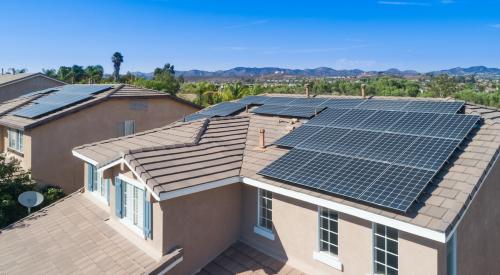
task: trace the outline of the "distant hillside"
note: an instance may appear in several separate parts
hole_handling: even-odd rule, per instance
[[[435,75],[444,74],[455,76],[476,75],[484,77],[500,78],[500,69],[496,68],[490,68],[483,66],[472,66],[474,67],[464,68],[459,67],[445,70],[435,71],[424,73],[420,73],[414,70],[408,70],[402,71],[398,69],[394,68],[383,71],[364,71],[359,69],[345,70],[338,70],[327,67],[322,67],[311,69],[290,69],[275,67],[264,67],[260,68],[252,67],[237,67],[226,70],[210,71],[198,70],[176,71],[176,75],[181,76],[188,80],[215,79],[232,79],[255,78],[272,78],[315,77],[354,77],[363,76],[388,75],[406,77],[413,77],[425,74]],[[142,77],[151,78],[153,73],[134,72],[133,74]]]

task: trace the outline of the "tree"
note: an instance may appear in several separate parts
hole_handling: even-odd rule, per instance
[[[115,52],[112,56],[112,58],[111,58],[114,68],[113,77],[114,75],[114,81],[116,82],[118,81],[120,76],[119,73],[121,64],[123,61],[123,57],[121,53],[119,52]]]
[[[166,73],[173,75],[175,75],[174,65],[171,65],[170,63],[166,63],[163,68],[155,68],[154,72],[154,76],[156,79],[156,77]]]
[[[55,69],[42,69],[42,73],[49,77],[53,78],[57,78],[57,73]]]
[[[71,83],[77,83],[81,82],[84,78],[85,76],[85,72],[82,66],[77,65],[73,65],[70,70],[69,74],[70,80],[71,78]]]
[[[104,71],[103,67],[100,65],[93,65],[95,66],[90,65],[85,68],[85,76],[87,79],[88,84],[97,83],[101,82],[103,77]]]
[[[429,84],[429,91],[433,97],[447,97],[457,92],[458,91],[458,87],[456,82],[453,77],[451,77],[445,74],[443,74],[432,78]]]
[[[57,78],[65,82],[70,82],[71,78],[71,67],[64,66],[60,66],[57,72]]]

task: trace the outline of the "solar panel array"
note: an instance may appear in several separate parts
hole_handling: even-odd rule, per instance
[[[31,93],[33,95],[38,94],[49,93],[46,95],[33,100],[30,104],[11,113],[14,115],[29,118],[36,118],[46,114],[54,112],[74,104],[81,102],[90,98],[95,94],[99,93],[112,87],[111,85],[66,85],[61,87],[42,90],[37,92]]]
[[[248,96],[239,100],[240,103],[248,105],[271,105],[294,106],[323,107],[339,109],[350,109],[354,108],[358,109],[381,110],[404,111],[438,113],[449,113],[453,114],[459,112],[464,105],[464,101],[441,101],[419,100],[401,100],[379,99],[344,98],[322,98],[318,97],[310,98],[288,97],[253,96],[252,96]]]
[[[284,116],[288,117],[309,118],[313,117],[326,108],[327,107],[309,106],[298,106],[276,105],[263,105],[255,109],[251,110],[251,112],[258,114]]]
[[[457,114],[423,113],[366,109],[357,109],[327,109],[305,124],[278,140],[274,144],[292,148],[288,153],[260,171],[259,174],[281,180],[383,207],[397,211],[406,212],[438,171],[439,171],[470,131],[480,120],[479,116]],[[372,108],[379,103],[373,103]]]
[[[237,102],[224,102],[213,106],[209,108],[204,109],[196,113],[189,115],[184,118],[184,121],[191,121],[196,120],[201,118],[222,117],[228,116],[233,114],[246,108],[246,104],[241,103]]]

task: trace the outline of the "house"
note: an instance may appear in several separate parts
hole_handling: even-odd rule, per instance
[[[380,98],[369,99],[336,97],[306,98],[272,96],[247,98],[232,104],[217,105],[160,128],[76,147],[72,153],[83,161],[85,191],[70,197],[5,229],[0,235],[0,240],[10,252],[0,252],[0,266],[15,273],[25,273],[37,267],[49,270],[53,267],[84,272],[103,273],[129,265],[133,266],[129,273],[162,274],[253,274],[494,274],[499,267],[496,250],[500,237],[498,229],[500,210],[496,205],[500,190],[499,181],[500,110],[453,101]],[[66,260],[23,261],[21,256],[37,258],[37,252],[20,252],[18,247],[29,242],[41,247],[45,240],[33,233],[45,225],[61,223],[71,235],[61,242],[72,248],[65,250]],[[77,213],[71,212],[63,204],[85,205]],[[126,264],[122,259],[124,246],[134,255]],[[416,146],[428,140],[434,141],[426,146]],[[51,233],[53,240],[65,233]],[[93,254],[95,259],[79,260]],[[24,265],[11,266],[19,261]]]
[[[16,74],[0,74],[0,102],[2,102],[13,99],[31,92],[63,85],[67,84],[61,81],[47,76],[41,73],[20,73]]]
[[[94,142],[99,140],[118,137],[138,131],[143,131],[173,122],[199,109],[196,105],[165,93],[123,85],[67,85],[50,88],[24,95],[0,104],[0,132],[2,139],[0,150],[8,156],[19,159],[23,168],[31,171],[33,179],[42,185],[51,185],[60,186],[68,194],[82,187],[83,178],[83,172],[80,168],[80,163],[71,155],[71,149],[80,144]]]

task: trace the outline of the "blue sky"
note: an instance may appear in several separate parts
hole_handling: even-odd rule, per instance
[[[500,68],[500,1],[444,0],[400,0],[290,1],[254,0],[250,1],[180,0],[30,0],[16,1],[0,0],[0,16],[2,23],[0,30],[0,67],[26,68],[32,72],[64,65],[102,64],[109,73],[112,69],[110,57],[114,51],[121,51],[125,60],[121,71],[151,71],[156,67],[168,62],[174,64],[178,70],[192,69],[215,70],[241,66],[259,67],[274,66],[293,68],[311,68],[326,66],[341,69],[360,68],[370,70],[380,70],[394,67],[424,71],[460,66],[483,65]]]

